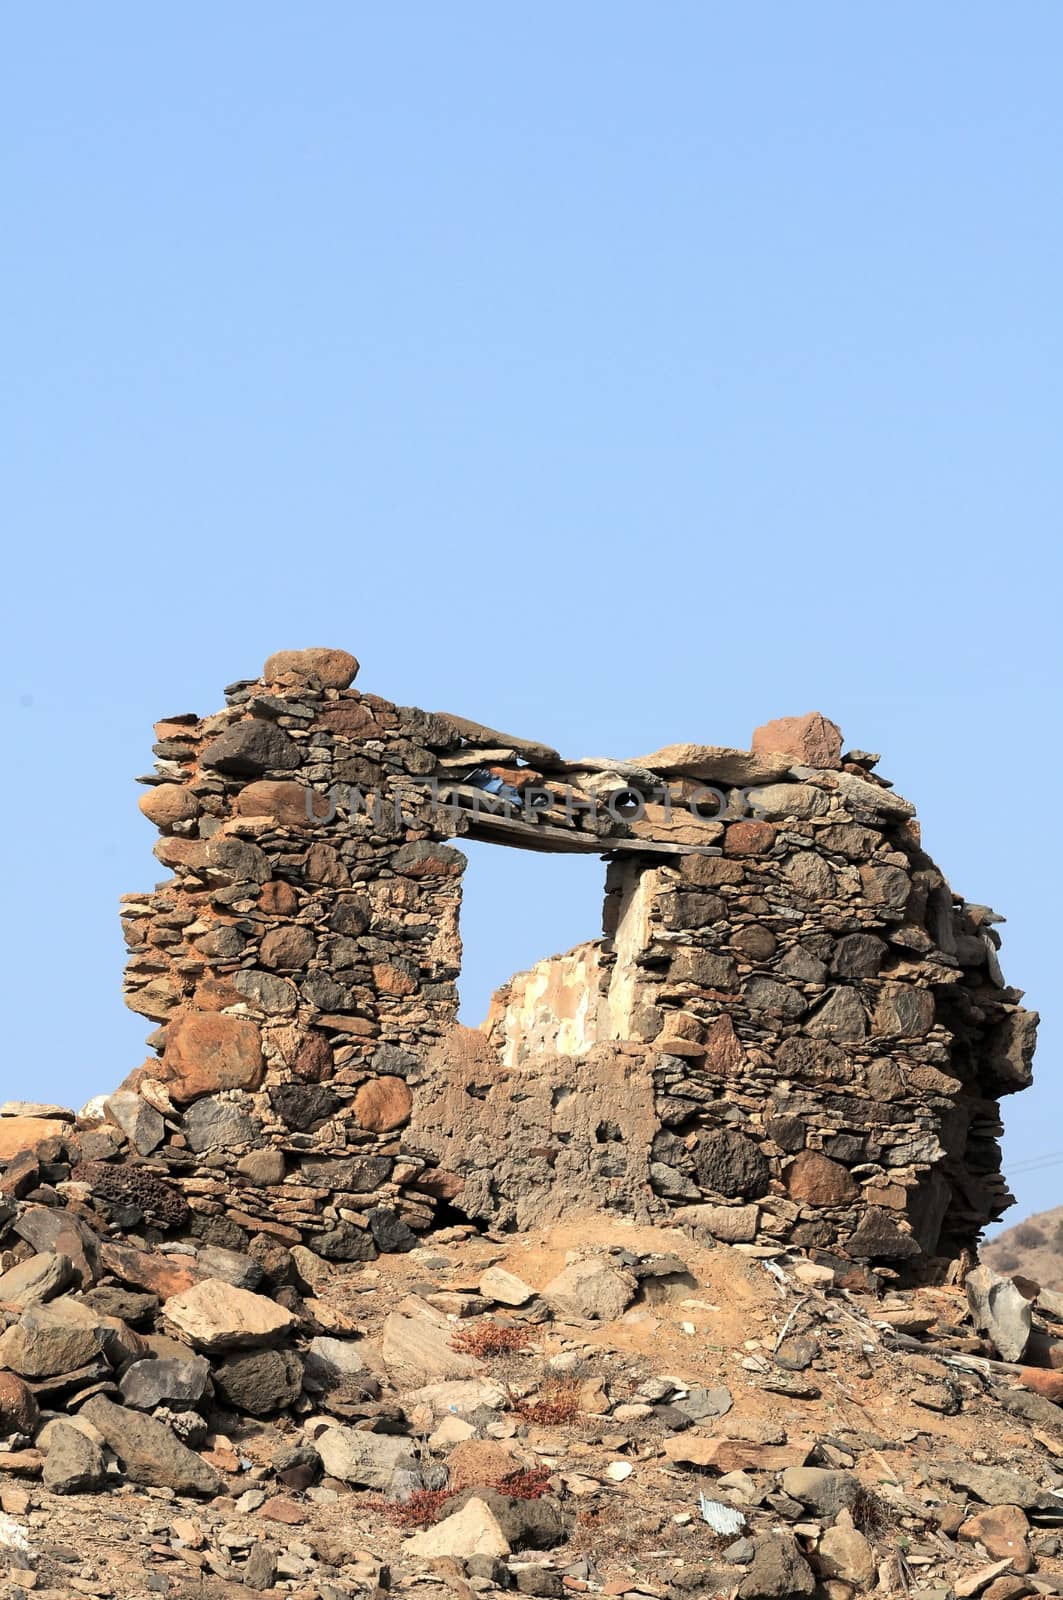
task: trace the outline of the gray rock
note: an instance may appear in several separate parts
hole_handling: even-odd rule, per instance
[[[337,1109],[340,1103],[334,1092],[323,1084],[284,1084],[273,1086],[270,1090],[270,1099],[277,1116],[290,1128],[303,1132],[330,1117]]]
[[[791,1335],[782,1341],[773,1355],[774,1364],[784,1370],[796,1372],[805,1371],[821,1352],[818,1341],[808,1335]]]
[[[605,1259],[593,1257],[570,1263],[543,1288],[541,1297],[560,1315],[584,1319],[608,1321],[617,1319],[631,1303],[638,1289],[638,1283],[633,1274],[613,1266]]]
[[[723,1386],[710,1389],[699,1386],[690,1389],[685,1397],[674,1402],[675,1406],[694,1421],[700,1421],[707,1418],[724,1416],[732,1409],[733,1400],[730,1390]]]
[[[345,1427],[336,1426],[325,1429],[313,1442],[327,1474],[351,1485],[387,1491],[395,1471],[417,1472],[417,1460],[411,1441],[406,1437],[361,1432]]]
[[[289,771],[299,766],[302,759],[300,747],[273,723],[262,719],[254,718],[237,722],[205,747],[200,755],[200,763],[205,768],[237,776],[260,777],[269,770]]]
[[[807,1008],[807,1002],[798,989],[765,977],[753,977],[743,987],[743,997],[747,1006],[754,1011],[762,1011],[784,1018],[795,1019],[803,1014]]]
[[[975,1329],[990,1338],[1003,1361],[1020,1362],[1028,1344],[1032,1329],[1032,1315],[1030,1303],[1011,1280],[996,1273],[984,1263],[969,1272],[965,1282],[966,1295]]]
[[[661,1161],[652,1161],[649,1165],[649,1177],[654,1191],[665,1198],[674,1199],[698,1200],[700,1192],[695,1184],[686,1176],[677,1169]]]
[[[306,1158],[300,1164],[300,1175],[307,1183],[328,1188],[334,1191],[356,1193],[371,1193],[389,1180],[393,1164],[389,1157],[366,1155],[343,1158]]]
[[[97,1444],[81,1429],[58,1419],[49,1430],[48,1449],[42,1472],[42,1481],[47,1491],[57,1494],[68,1494],[94,1491],[104,1483],[105,1469],[103,1454]]]
[[[1060,1502],[1058,1497],[1043,1489],[1033,1478],[1004,1468],[960,1462],[940,1462],[932,1461],[927,1464],[926,1471],[930,1477],[967,1490],[987,1505],[1017,1505],[1026,1510],[1059,1510]]]
[[[207,1243],[197,1250],[197,1263],[209,1276],[221,1279],[233,1286],[255,1292],[262,1283],[264,1275],[261,1265],[248,1254]],[[264,1155],[268,1152],[256,1152]]]
[[[368,1219],[375,1243],[379,1251],[387,1253],[404,1253],[416,1247],[419,1241],[417,1236],[394,1210],[387,1207],[375,1207],[368,1212]]]
[[[269,859],[262,849],[250,842],[225,835],[217,835],[209,840],[206,847],[206,875],[212,884],[229,885],[236,883],[266,883],[272,875]]]
[[[230,980],[237,991],[245,997],[252,1007],[268,1016],[285,1015],[295,1011],[298,1001],[298,992],[291,980],[256,969],[246,969],[233,975]]]
[[[920,1248],[915,1238],[901,1230],[890,1213],[881,1208],[869,1206],[865,1210],[854,1233],[845,1241],[845,1247],[852,1257],[903,1259],[920,1254]]]
[[[92,1289],[82,1295],[83,1302],[104,1317],[115,1317],[133,1326],[153,1319],[159,1308],[158,1295],[126,1289],[111,1285],[103,1285]]]
[[[173,1359],[146,1359],[132,1363],[123,1374],[119,1384],[124,1404],[140,1411],[154,1411],[159,1405],[184,1409],[197,1406],[207,1394],[210,1377],[210,1364],[202,1357],[190,1356],[187,1360]]]
[[[817,1585],[811,1568],[800,1551],[792,1535],[784,1533],[768,1533],[757,1536],[753,1541],[754,1550],[750,1569],[737,1590],[740,1600],[790,1600],[793,1596],[812,1595]]]
[[[197,1101],[187,1109],[184,1115],[184,1132],[190,1147],[196,1154],[221,1149],[231,1149],[235,1146],[258,1143],[261,1138],[261,1125],[256,1119],[243,1110],[240,1103],[214,1096],[207,1096]]]
[[[698,1181],[703,1188],[729,1198],[755,1200],[766,1194],[770,1185],[771,1170],[767,1160],[752,1141],[740,1133],[724,1129],[699,1134],[693,1152],[693,1161]]]
[[[1005,1410],[1012,1414],[1043,1426],[1063,1427],[1063,1409],[1045,1397],[1022,1388],[1012,1389],[1001,1386],[994,1388],[993,1393]]]
[[[488,1301],[512,1307],[522,1307],[534,1298],[536,1292],[521,1279],[501,1266],[492,1266],[481,1275],[478,1285],[479,1293]]]
[[[338,1384],[350,1385],[352,1390],[361,1383],[367,1395],[374,1396],[379,1393],[380,1383],[366,1366],[358,1344],[352,1342],[325,1336],[317,1336],[311,1340],[305,1360],[305,1381],[310,1388],[327,1390]]]
[[[0,1303],[22,1310],[32,1304],[44,1303],[63,1291],[72,1282],[74,1275],[72,1263],[66,1255],[54,1252],[43,1252],[18,1263],[0,1275]]]
[[[215,1366],[214,1378],[217,1388],[234,1409],[255,1416],[265,1416],[294,1405],[302,1390],[303,1364],[294,1351],[267,1349],[231,1356]]]
[[[781,1477],[782,1488],[785,1493],[813,1510],[821,1517],[833,1519],[843,1507],[851,1506],[857,1497],[860,1485],[855,1475],[846,1471],[807,1467],[792,1467],[784,1470]]]
[[[370,1231],[342,1221],[336,1227],[313,1237],[312,1244],[315,1252],[324,1259],[330,1261],[362,1261],[375,1259],[378,1254],[377,1247]]]
[[[160,1112],[135,1092],[127,1090],[119,1090],[107,1098],[104,1104],[105,1112],[130,1141],[140,1155],[147,1155],[154,1151],[162,1141],[165,1133],[165,1122]]]
[[[216,1471],[179,1441],[171,1430],[161,1422],[140,1413],[115,1404],[103,1395],[95,1395],[86,1402],[81,1412],[102,1435],[121,1463],[126,1474],[132,1481],[146,1486],[171,1488],[179,1493],[213,1495],[223,1492],[223,1480]]]
[[[838,976],[847,979],[874,977],[881,967],[887,953],[887,945],[875,935],[862,933],[853,933],[840,938],[835,947],[831,970]]]
[[[815,1038],[824,1038],[840,1042],[858,1042],[867,1035],[867,1020],[862,1003],[855,989],[847,987],[840,987],[833,990],[824,1003],[805,1024],[805,1032]]]
[[[7,1366],[22,1378],[39,1379],[73,1371],[92,1363],[102,1354],[108,1339],[108,1331],[91,1308],[66,1298],[47,1304],[31,1305],[23,1314],[20,1321],[0,1336],[0,1366]]]
[[[277,1552],[273,1546],[265,1542],[257,1542],[252,1547],[242,1573],[242,1579],[245,1586],[256,1591],[263,1591],[274,1588],[278,1570]]]

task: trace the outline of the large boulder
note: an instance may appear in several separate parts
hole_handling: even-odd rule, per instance
[[[302,758],[300,747],[274,723],[259,718],[248,718],[234,724],[205,747],[200,756],[200,763],[204,768],[235,776],[261,779],[267,772],[292,770],[301,764]]]
[[[225,1089],[253,1090],[260,1084],[264,1070],[259,1029],[256,1022],[215,1012],[191,1012],[177,1018],[167,1025],[163,1064],[169,1095],[176,1103],[186,1103]]]
[[[263,668],[263,682],[270,683],[316,679],[322,687],[342,690],[348,688],[358,674],[359,662],[350,652],[337,648],[311,647],[306,649],[276,651],[268,657]]]
[[[118,1458],[126,1474],[133,1482],[151,1487],[170,1488],[181,1494],[214,1495],[223,1492],[224,1482],[214,1468],[183,1444],[163,1422],[116,1404],[100,1394],[90,1397],[80,1412],[99,1432]]]
[[[612,1321],[622,1315],[634,1298],[638,1288],[638,1281],[631,1273],[601,1257],[592,1257],[570,1263],[544,1286],[542,1294],[547,1303],[561,1315],[582,1320]]]
[[[109,1331],[101,1318],[88,1307],[65,1298],[48,1304],[31,1305],[17,1322],[0,1337],[0,1363],[24,1378],[32,1380],[60,1375],[90,1365],[100,1358],[108,1342]]]
[[[209,1278],[168,1299],[163,1312],[165,1330],[197,1349],[209,1353],[277,1344],[293,1329],[296,1319],[290,1311],[264,1296],[238,1288],[218,1278]]]
[[[254,1416],[266,1416],[289,1407],[297,1401],[302,1390],[303,1365],[299,1357],[291,1350],[262,1349],[229,1356],[214,1367],[214,1379],[216,1386],[224,1398],[235,1410]]]
[[[48,1117],[15,1115],[0,1117],[0,1162],[8,1162],[21,1152],[32,1149],[46,1139],[61,1137],[70,1132],[67,1122]]]
[[[62,1292],[71,1282],[74,1276],[72,1264],[68,1257],[60,1253],[45,1251],[18,1263],[0,1275],[0,1303],[21,1310],[32,1304],[45,1302]]]
[[[314,1446],[322,1461],[325,1472],[341,1481],[357,1486],[386,1492],[396,1471],[417,1473],[417,1459],[411,1441],[403,1436],[363,1432],[340,1426],[333,1426],[326,1429],[314,1439]]]
[[[66,1494],[95,1491],[104,1483],[105,1469],[102,1451],[83,1429],[57,1419],[49,1430],[48,1449],[43,1467],[42,1478],[45,1489],[54,1494]]]

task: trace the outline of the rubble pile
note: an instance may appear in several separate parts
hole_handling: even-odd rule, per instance
[[[0,1592],[118,1597],[279,1592],[304,1600],[340,1600],[413,1588],[426,1597],[500,1593],[762,1600],[805,1594],[836,1600],[867,1594],[949,1600],[982,1593],[996,1600],[1063,1593],[1063,1303],[980,1270],[967,1285],[875,1294],[847,1289],[826,1266],[761,1245],[698,1245],[678,1230],[626,1225],[605,1217],[505,1244],[473,1236],[369,1263],[329,1267],[298,1246],[266,1260],[204,1245],[195,1252],[109,1248],[80,1229],[74,1258],[58,1248],[20,1256],[0,1278]]]

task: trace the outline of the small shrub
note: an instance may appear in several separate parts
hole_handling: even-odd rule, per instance
[[[392,1502],[376,1500],[361,1503],[364,1509],[381,1513],[397,1526],[406,1529],[422,1529],[434,1525],[439,1519],[442,1506],[454,1494],[450,1488],[438,1490],[419,1490],[414,1492],[407,1502]]]
[[[896,1521],[896,1513],[885,1500],[873,1492],[862,1487],[858,1491],[850,1511],[855,1525],[872,1543],[883,1537]]]
[[[533,1468],[514,1472],[500,1479],[494,1486],[501,1493],[515,1499],[539,1499],[548,1491],[550,1474],[549,1470],[544,1468]]]
[[[571,1420],[579,1414],[580,1380],[569,1377],[549,1379],[536,1397],[515,1401],[514,1409],[524,1420],[541,1425],[553,1425]]]
[[[1010,1249],[1005,1247],[998,1251],[995,1257],[995,1268],[999,1273],[1007,1274],[1016,1270],[1020,1264],[1019,1257]]]
[[[450,1487],[437,1490],[421,1490],[414,1492],[406,1503],[375,1500],[361,1502],[361,1509],[380,1513],[396,1526],[406,1530],[422,1529],[432,1526],[440,1520],[443,1507],[454,1495],[454,1490]],[[539,1499],[548,1491],[550,1473],[545,1469],[537,1468],[513,1473],[478,1486],[517,1499]]]
[[[1045,1236],[1040,1227],[1031,1222],[1020,1224],[1015,1230],[1013,1236],[1013,1241],[1020,1249],[1029,1250],[1040,1248],[1045,1242]]]
[[[450,1342],[451,1348],[458,1352],[482,1359],[525,1350],[532,1341],[532,1334],[528,1328],[508,1325],[487,1319],[480,1321],[455,1333]]]

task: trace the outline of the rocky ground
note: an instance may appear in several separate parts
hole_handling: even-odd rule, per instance
[[[178,1250],[137,1259],[112,1253],[89,1291],[70,1282],[70,1256],[44,1249],[8,1264],[0,1288],[6,1332],[0,1336],[0,1594],[220,1596],[255,1591],[324,1600],[408,1590],[427,1597],[487,1593],[774,1597],[817,1593],[838,1600],[857,1594],[1013,1597],[1063,1591],[1063,1386],[1056,1361],[1057,1297],[1036,1302],[981,1270],[968,1286],[889,1294],[838,1284],[824,1267],[752,1246],[713,1245],[683,1233],[592,1216],[540,1233],[494,1240],[460,1231],[407,1254],[332,1269],[314,1259],[198,1261]]]

